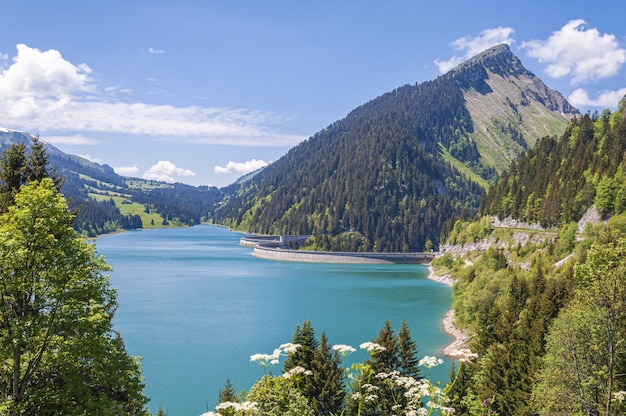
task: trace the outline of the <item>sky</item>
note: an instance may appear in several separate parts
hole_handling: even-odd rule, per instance
[[[227,186],[244,174],[276,161],[290,149],[345,116],[356,107],[398,87],[432,80],[465,60],[496,44],[507,43],[526,67],[583,113],[615,109],[626,92],[626,24],[614,1],[530,1],[520,2],[450,0],[426,1],[284,1],[140,0],[74,1],[23,0],[0,2],[0,127],[29,132],[64,151],[112,167],[121,175],[198,185]]]

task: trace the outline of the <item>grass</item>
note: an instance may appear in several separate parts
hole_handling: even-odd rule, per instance
[[[123,215],[139,215],[142,220],[142,225],[144,229],[165,228],[171,228],[177,225],[170,222],[170,225],[163,225],[163,218],[158,213],[154,212],[149,213],[145,212],[145,205],[133,202],[127,199],[127,196],[121,194],[115,195],[106,195],[90,192],[88,196],[98,201],[106,201],[113,199],[116,207],[118,207]]]

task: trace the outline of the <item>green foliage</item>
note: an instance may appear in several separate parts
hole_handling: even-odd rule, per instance
[[[313,416],[315,414],[309,405],[309,400],[293,385],[292,381],[282,377],[274,377],[267,375],[253,385],[246,397],[247,401],[256,403],[257,410],[254,414],[266,416]]]
[[[415,415],[418,409],[428,415],[440,414],[448,416],[451,412],[446,397],[451,388],[443,389],[420,376],[420,365],[429,368],[444,362],[433,357],[426,357],[417,361],[417,343],[412,339],[410,330],[404,321],[396,337],[389,321],[385,324],[374,341],[380,341],[384,346],[376,342],[365,342],[360,347],[369,352],[369,357],[364,363],[355,363],[349,368],[344,368],[347,355],[357,350],[349,346],[340,345],[331,346],[323,332],[318,343],[314,338],[315,331],[310,322],[306,322],[296,327],[293,341],[300,340],[303,344],[290,343],[282,345],[271,354],[255,354],[250,359],[264,366],[264,375],[252,388],[245,398],[245,402],[228,395],[216,408],[217,413],[209,411],[202,416],[228,415],[237,416],[252,415],[321,415],[326,416],[349,415]],[[280,357],[287,355],[282,376],[272,376],[266,367],[279,364]],[[312,346],[313,356],[307,370],[300,365],[308,362]],[[472,354],[465,351],[463,357],[471,358]]]
[[[546,137],[538,142],[535,147],[522,154],[489,190],[481,206],[481,215],[495,215],[501,218],[509,216],[527,222],[538,222],[545,226],[556,226],[578,221],[586,210],[595,203],[603,216],[619,213],[626,208],[626,176],[623,156],[626,149],[626,114],[623,101],[615,114],[605,111],[600,117],[587,115],[573,119],[562,137],[558,139]]]
[[[0,361],[6,364],[0,367],[1,402],[9,415],[26,414],[144,414],[147,399],[143,396],[139,362],[126,353],[122,340],[113,330],[111,321],[116,307],[115,292],[110,286],[106,272],[109,268],[101,257],[96,255],[94,245],[78,237],[71,226],[73,220],[66,203],[49,178],[21,187],[8,211],[0,216],[0,318],[3,324],[0,328]]]
[[[462,91],[452,78],[419,85],[407,85],[357,108],[344,119],[333,124],[291,150],[284,157],[266,168],[235,192],[215,212],[214,221],[251,232],[270,234],[309,234],[315,236],[315,249],[387,252],[423,251],[426,246],[438,248],[441,226],[451,215],[459,215],[464,208],[471,216],[476,212],[483,189],[451,166],[440,155],[439,146],[457,148],[459,156],[470,162],[476,157],[475,144],[462,134],[472,129],[469,114],[464,106]]]

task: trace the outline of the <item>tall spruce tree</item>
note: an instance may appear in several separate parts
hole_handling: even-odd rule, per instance
[[[314,353],[314,358],[311,364],[311,370],[313,374],[306,381],[311,387],[309,391],[311,395],[309,398],[311,406],[317,415],[324,416],[338,415],[341,414],[345,397],[344,382],[344,372],[341,359],[336,351],[333,350],[324,331],[320,337],[319,346]]]

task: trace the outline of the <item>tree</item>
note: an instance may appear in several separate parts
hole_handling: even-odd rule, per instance
[[[223,388],[219,390],[219,397],[218,399],[219,403],[226,402],[236,402],[239,400],[236,391],[229,378],[228,378]]]
[[[110,268],[95,251],[95,246],[78,237],[72,227],[73,217],[68,210],[67,204],[50,178],[21,187],[8,211],[0,216],[0,363],[0,407],[8,415],[89,414],[145,414],[147,400],[144,396],[138,361],[127,354],[122,339],[112,328],[112,318],[117,305],[115,292],[105,274]]]
[[[533,403],[537,409],[544,409],[549,415],[551,410],[559,412],[581,412],[588,415],[612,415],[623,414],[616,401],[615,393],[626,388],[626,382],[622,377],[626,355],[626,283],[623,278],[626,273],[626,239],[613,239],[606,234],[589,251],[586,262],[576,267],[574,274],[578,284],[576,297],[572,304],[563,311],[555,321],[547,337],[546,353],[543,359],[538,381],[533,390]]]
[[[416,341],[412,337],[410,329],[405,320],[403,320],[402,324],[397,336],[399,360],[399,371],[403,374],[415,378],[416,380],[421,378],[421,374],[418,356],[418,346]]]
[[[12,145],[3,152],[0,158],[0,212],[6,212],[9,206],[13,204],[14,195],[19,191],[20,186],[24,184],[25,180],[26,166],[26,148],[25,144],[21,143]]]
[[[16,143],[12,144],[5,150],[0,158],[0,212],[6,212],[8,206],[13,204],[13,197],[19,191],[20,186],[47,178],[52,178],[59,190],[62,181],[56,174],[55,170],[48,167],[48,155],[42,142],[37,135],[33,140],[30,146],[30,152],[27,152],[26,144],[22,143]]]
[[[311,364],[312,375],[305,380],[311,387],[313,394],[309,399],[311,405],[316,415],[325,416],[336,415],[341,414],[345,397],[344,382],[344,371],[341,360],[338,353],[332,350],[327,338],[326,334],[322,332],[319,343],[319,347],[315,349],[313,360]]]

